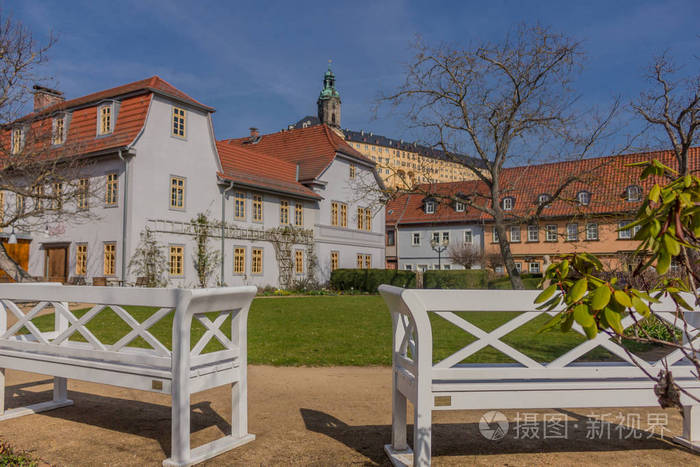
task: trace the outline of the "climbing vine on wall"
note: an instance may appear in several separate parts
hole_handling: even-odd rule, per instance
[[[221,259],[221,255],[219,251],[211,247],[209,243],[209,237],[212,236],[212,230],[216,228],[217,224],[210,219],[208,213],[199,213],[191,222],[193,227],[193,231],[196,245],[193,260],[200,287],[207,287],[210,277],[220,264]]]
[[[307,273],[307,280],[314,280],[317,263],[313,242],[313,231],[310,229],[304,229],[291,226],[283,226],[266,230],[266,234],[267,240],[271,242],[274,248],[279,269],[279,282],[281,287],[287,288],[291,285],[294,271],[294,262],[293,253],[295,245],[301,245],[305,246],[306,253]]]

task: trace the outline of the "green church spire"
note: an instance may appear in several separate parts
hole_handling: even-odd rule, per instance
[[[324,100],[328,99],[332,97],[339,97],[339,93],[335,88],[335,76],[331,69],[331,60],[329,60],[328,69],[325,73],[323,83],[323,88],[320,93],[319,99]]]

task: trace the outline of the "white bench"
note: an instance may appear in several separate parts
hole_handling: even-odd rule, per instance
[[[168,466],[182,466],[197,463],[253,440],[255,436],[248,433],[247,418],[247,317],[256,287],[239,287],[208,289],[157,289],[69,286],[34,284],[0,284],[0,420],[72,405],[67,394],[67,378],[167,394],[172,396],[172,440],[171,457],[162,463]],[[190,449],[190,394],[227,384],[231,384],[232,394],[231,434],[194,449]],[[5,368],[54,376],[53,400],[5,411]],[[130,327],[129,332],[116,342],[108,344],[102,342],[85,326],[92,320],[111,310]],[[172,351],[151,333],[148,328],[167,317],[172,317]],[[54,313],[54,330],[41,332],[31,320],[45,312]],[[143,322],[137,321],[125,307],[130,306],[154,307],[155,311]],[[192,323],[196,318],[207,330],[192,347],[190,340]],[[84,315],[77,317],[68,307],[68,302],[94,304]],[[152,348],[137,348],[128,345],[139,336]],[[231,338],[226,337],[220,326],[231,316]],[[222,350],[204,352],[207,343],[219,341]],[[35,302],[25,314],[17,302]],[[18,322],[8,327],[7,313],[14,314]],[[82,335],[86,343],[68,339],[77,333]],[[213,312],[217,315],[212,321],[206,314]]]
[[[392,443],[384,448],[394,465],[427,466],[431,461],[431,419],[433,410],[490,409],[521,409],[659,406],[653,388],[654,384],[632,361],[633,357],[655,377],[666,361],[678,384],[700,398],[700,381],[695,373],[695,367],[685,360],[680,350],[674,351],[661,360],[652,363],[635,356],[631,357],[604,333],[591,340],[585,341],[549,363],[539,363],[499,339],[542,314],[533,303],[539,291],[441,290],[408,290],[382,284],[379,289],[391,312],[393,324],[393,382]],[[429,317],[431,313],[474,336],[476,340],[438,362],[433,363],[433,333]],[[691,447],[700,445],[700,405],[683,394],[680,400],[684,406],[683,437],[676,440]],[[455,313],[462,312],[522,312],[513,319],[489,332],[484,331]],[[463,360],[489,345],[518,362],[513,364],[460,364]],[[620,358],[622,362],[574,362],[598,345]],[[682,325],[675,317],[675,306],[668,300],[654,306],[654,311],[669,324],[680,329]],[[413,452],[407,444],[407,399],[412,402],[414,409]],[[696,324],[687,330],[697,346],[699,341],[697,321],[688,319]],[[622,320],[625,328],[634,323],[629,316]],[[583,335],[583,330],[576,324],[573,329]]]

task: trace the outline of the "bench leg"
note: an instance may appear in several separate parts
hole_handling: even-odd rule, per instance
[[[407,397],[399,391],[397,387],[397,375],[394,371],[394,378],[392,396],[392,443],[384,446],[385,451],[393,465],[396,467],[410,466],[413,462],[413,452],[407,444]]]
[[[0,421],[19,417],[73,405],[73,401],[67,398],[67,382],[65,378],[54,377],[53,400],[38,403],[12,409],[5,411],[5,395],[6,377],[4,368],[0,368]]]
[[[683,407],[683,435],[674,439],[677,442],[695,451],[700,451],[700,405],[688,405]]]
[[[422,397],[419,393],[418,402],[414,408],[414,438],[413,447],[414,453],[413,466],[429,466],[431,462],[431,436],[432,414],[432,409],[430,397]]]

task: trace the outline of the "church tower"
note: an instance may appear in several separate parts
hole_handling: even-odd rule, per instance
[[[335,76],[331,70],[330,59],[328,69],[324,75],[323,88],[317,101],[318,111],[318,117],[321,123],[324,123],[334,128],[340,128],[341,106],[341,100],[338,92],[335,88]]]

